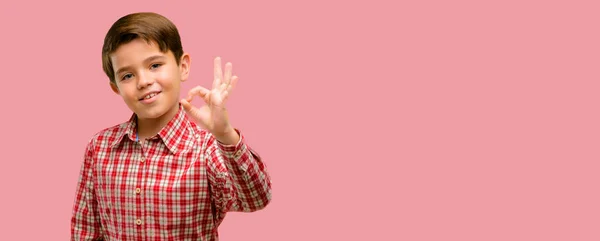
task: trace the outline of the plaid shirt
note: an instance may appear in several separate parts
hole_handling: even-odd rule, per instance
[[[198,127],[193,121],[189,121],[181,106],[179,112],[157,135],[144,142],[136,141],[136,118],[135,114],[126,122],[99,132],[88,143],[77,186],[71,222],[71,240],[218,240],[217,229],[228,211],[251,212],[264,208],[271,201],[271,182],[261,158],[246,144],[242,135],[237,145],[226,145],[219,142],[208,132]]]

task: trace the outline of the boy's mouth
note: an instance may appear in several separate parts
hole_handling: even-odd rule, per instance
[[[153,91],[145,95],[141,98],[139,99],[140,101],[144,100],[149,99],[161,93],[161,91]]]

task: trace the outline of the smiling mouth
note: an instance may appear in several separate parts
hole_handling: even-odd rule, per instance
[[[150,99],[151,98],[161,93],[162,92],[155,92],[151,93],[139,99],[140,100]]]

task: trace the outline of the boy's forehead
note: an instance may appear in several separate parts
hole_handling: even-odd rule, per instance
[[[127,43],[120,45],[114,52],[110,54],[110,58],[112,63],[114,67],[129,65],[137,63],[142,62],[148,58],[155,56],[169,57],[169,51],[166,53],[161,52],[157,44],[152,41],[146,41],[142,39],[135,39]]]

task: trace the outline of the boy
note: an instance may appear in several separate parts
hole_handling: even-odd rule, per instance
[[[122,17],[113,24],[106,35],[102,52],[103,68],[109,79],[111,89],[122,98],[133,113],[129,121],[100,131],[88,143],[78,182],[71,223],[71,240],[218,240],[217,228],[224,218],[227,211],[252,212],[263,209],[271,200],[271,183],[262,160],[246,143],[242,134],[230,124],[225,106],[226,101],[239,78],[232,76],[232,65],[228,62],[223,73],[220,58],[215,59],[213,86],[211,90],[199,86],[190,90],[187,98],[179,100],[180,84],[188,78],[191,63],[189,54],[183,52],[178,31],[171,21],[156,13],[136,13]],[[207,104],[201,108],[196,108],[190,103],[195,96],[199,96]]]

